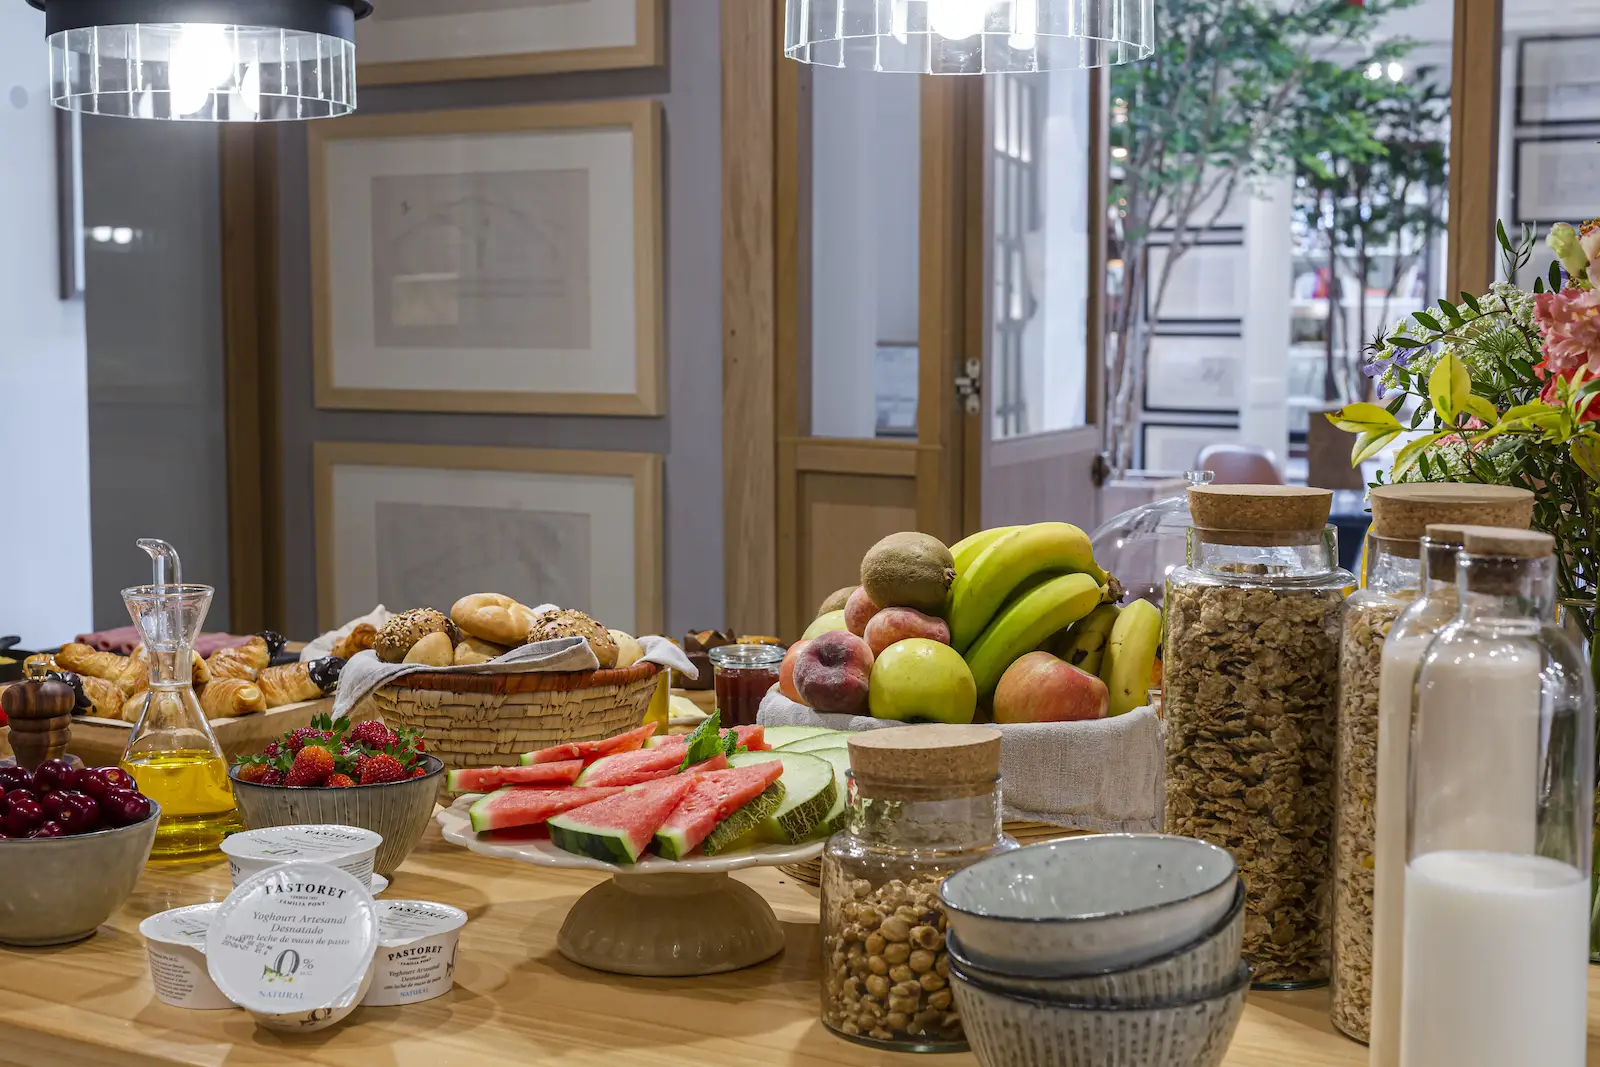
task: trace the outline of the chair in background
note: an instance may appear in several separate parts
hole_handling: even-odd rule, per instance
[[[1196,468],[1213,472],[1215,484],[1256,484],[1283,485],[1283,476],[1271,451],[1256,445],[1229,443],[1210,445],[1200,452]]]

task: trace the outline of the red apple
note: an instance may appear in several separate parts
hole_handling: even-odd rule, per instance
[[[854,714],[863,712],[867,706],[871,673],[874,657],[864,639],[843,631],[832,631],[810,641],[797,658],[794,673],[795,686],[803,702],[817,711]]]
[[[803,640],[790,646],[780,667],[779,682],[779,691],[782,695],[795,702],[803,702],[794,680],[795,669],[802,651],[812,642]]]
[[[1092,720],[1106,717],[1109,705],[1109,690],[1101,679],[1046,652],[1033,652],[1018,659],[1003,674],[993,698],[994,720],[1002,724]]]
[[[947,645],[951,642],[948,624],[943,620],[908,607],[890,607],[882,610],[872,617],[865,629],[864,637],[875,656],[881,655],[885,648],[900,641],[913,638],[923,638]]]
[[[880,610],[863,588],[859,586],[849,597],[844,608],[845,624],[850,633],[858,637],[862,637],[869,622]]]

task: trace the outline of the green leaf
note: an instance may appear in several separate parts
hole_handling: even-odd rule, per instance
[[[1441,333],[1445,332],[1443,328],[1434,317],[1424,312],[1418,312],[1413,315],[1413,320],[1430,329]]]
[[[1389,339],[1389,343],[1390,347],[1409,349],[1418,349],[1428,347],[1431,342],[1413,338],[1398,336],[1394,336]]]
[[[1379,453],[1402,433],[1401,428],[1390,430],[1367,431],[1359,434],[1352,448],[1351,466],[1356,467],[1366,460]]]
[[[1398,480],[1418,462],[1425,450],[1435,444],[1438,440],[1447,435],[1450,431],[1442,431],[1420,437],[1406,444],[1397,454],[1391,470],[1391,479]]]
[[[722,752],[723,742],[720,733],[720,712],[715,710],[699,724],[688,739],[685,757],[679,768],[680,771],[711,758]]]
[[[1481,397],[1469,394],[1462,403],[1461,410],[1478,418],[1488,426],[1495,426],[1500,420],[1500,416],[1492,403]]]
[[[1431,374],[1429,381],[1429,395],[1434,407],[1447,422],[1453,422],[1456,414],[1471,394],[1471,377],[1464,364],[1453,352],[1446,352]]]
[[[1558,261],[1551,263],[1547,277],[1549,287],[1552,292],[1560,292],[1563,287],[1562,270],[1561,265]]]
[[[1574,462],[1592,481],[1600,483],[1600,435],[1590,433],[1574,438],[1569,445],[1569,452]]]
[[[1535,278],[1532,291],[1536,295],[1540,295],[1546,291],[1544,281],[1542,278]]]
[[[1408,398],[1406,394],[1401,393],[1393,397],[1385,407],[1391,414],[1397,416]]]
[[[1506,252],[1514,254],[1514,250],[1503,225],[1503,221],[1497,220],[1496,225],[1496,233],[1499,244]]]
[[[1462,325],[1465,321],[1457,307],[1446,300],[1440,300],[1439,305],[1441,309],[1445,314],[1452,327],[1456,327]]]
[[[1464,291],[1460,294],[1461,301],[1475,313],[1479,315],[1483,314],[1482,308],[1477,298],[1471,294]]]
[[[1402,431],[1403,427],[1392,412],[1373,403],[1360,402],[1347,405],[1327,415],[1328,421],[1340,429],[1353,433],[1363,433],[1375,431]]]

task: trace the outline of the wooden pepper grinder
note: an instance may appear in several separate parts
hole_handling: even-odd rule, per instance
[[[0,694],[0,705],[10,720],[10,742],[19,764],[26,769],[33,770],[47,760],[65,756],[68,745],[72,712],[76,701],[72,687],[59,679],[49,677],[46,664],[39,662],[26,663],[26,680],[11,685]]]

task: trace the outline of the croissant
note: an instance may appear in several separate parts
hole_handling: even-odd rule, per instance
[[[114,683],[89,675],[79,675],[85,692],[93,705],[93,715],[102,718],[116,720],[123,720],[124,708],[127,701],[122,692]]]
[[[250,657],[240,648],[224,648],[214,653],[205,663],[212,679],[240,679],[253,682],[261,668],[254,665]]]
[[[378,629],[370,623],[360,623],[348,634],[337,642],[331,652],[332,657],[348,660],[353,657],[356,653],[373,648]]]
[[[139,645],[126,660],[121,673],[113,679],[126,696],[131,696],[138,692],[149,688],[149,671],[148,652],[144,645]]]
[[[69,643],[61,647],[55,654],[55,661],[62,669],[84,676],[90,676],[114,682],[118,681],[129,665],[131,657],[123,656],[115,653],[97,650],[85,644]]]
[[[270,667],[260,673],[256,682],[264,693],[268,708],[276,708],[288,704],[318,699],[334,688],[345,661],[335,656],[321,659]]]
[[[253,682],[235,678],[226,678],[212,680],[200,694],[200,703],[208,719],[228,718],[265,711],[267,706],[262,690]]]

